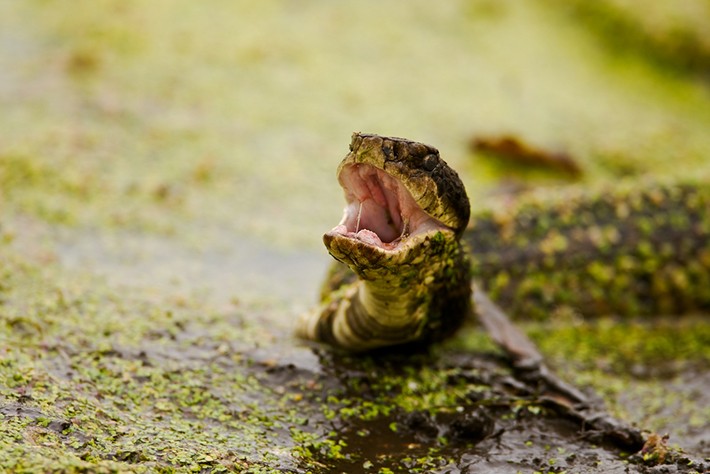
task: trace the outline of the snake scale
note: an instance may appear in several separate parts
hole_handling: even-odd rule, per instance
[[[334,265],[323,289],[321,307],[302,316],[297,325],[298,336],[349,351],[361,351],[416,342],[427,343],[450,336],[472,311],[471,282],[473,278],[500,304],[518,318],[540,318],[563,306],[588,317],[599,314],[640,315],[684,312],[710,309],[710,187],[699,181],[618,185],[603,192],[587,193],[570,189],[551,203],[541,197],[497,211],[482,211],[470,217],[470,204],[463,184],[457,173],[446,164],[434,147],[402,138],[353,133],[349,152],[338,167],[338,179],[344,190],[346,203],[342,221],[323,236],[327,250],[340,264]]]

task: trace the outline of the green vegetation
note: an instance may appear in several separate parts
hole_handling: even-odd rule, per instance
[[[489,368],[491,379],[482,380],[470,358],[496,358],[490,342],[473,327],[429,353],[396,358],[354,358],[312,351],[293,340],[290,329],[300,309],[317,295],[282,297],[284,249],[305,260],[321,248],[318,236],[337,222],[342,200],[333,175],[353,129],[403,136],[433,144],[464,179],[475,210],[506,199],[505,190],[539,186],[552,193],[569,181],[565,175],[510,166],[468,149],[471,137],[510,134],[541,149],[567,152],[582,170],[574,184],[586,187],[654,177],[704,179],[710,175],[710,98],[707,79],[707,15],[681,14],[680,29],[663,21],[670,2],[646,2],[643,16],[619,2],[601,1],[594,16],[567,14],[586,9],[579,1],[567,11],[554,2],[462,0],[434,8],[424,0],[402,7],[397,2],[317,3],[100,0],[78,6],[69,0],[0,1],[0,344],[0,470],[23,472],[324,472],[356,466],[368,472],[440,471],[475,453],[475,441],[456,439],[440,427],[483,406],[486,392],[507,375]],[[706,315],[683,319],[583,321],[561,310],[550,319],[525,326],[565,379],[597,389],[618,416],[671,435],[669,440],[703,456],[697,435],[709,426],[704,383],[710,347]],[[533,435],[548,429],[545,407],[521,402],[496,414],[496,425],[520,421],[537,427],[505,453],[489,451],[514,471],[573,469],[618,461],[618,457],[576,439],[562,446]],[[602,21],[632,38],[622,54],[599,37]],[[231,277],[233,304],[212,297],[203,287],[226,285],[207,272]],[[320,281],[320,269],[299,271],[297,280]],[[546,242],[549,251],[560,250],[566,241],[558,234]],[[257,299],[244,288],[255,281],[263,285]],[[601,264],[591,272],[602,279],[607,271]],[[187,274],[192,265],[206,271]]]
[[[303,426],[303,414],[291,393],[285,394],[264,386],[259,378],[264,369],[235,349],[249,340],[265,338],[260,331],[245,323],[241,314],[228,318],[194,307],[188,301],[154,303],[139,295],[118,294],[95,280],[60,278],[55,270],[19,260],[3,248],[3,308],[0,363],[0,449],[4,454],[0,465],[5,471],[43,471],[58,467],[80,471],[140,471],[178,469],[224,471],[277,463],[280,455],[270,447],[283,444],[285,426]]]

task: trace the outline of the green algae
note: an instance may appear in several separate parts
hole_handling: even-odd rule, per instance
[[[590,369],[599,369],[618,374],[625,373],[632,369],[640,373],[661,375],[679,370],[685,364],[703,364],[710,359],[710,326],[701,318],[686,317],[670,320],[659,318],[649,321],[625,321],[617,319],[603,319],[597,322],[582,320],[574,317],[565,321],[565,317],[552,318],[553,322],[531,330],[531,334],[542,349],[548,352],[558,352],[557,357],[565,359],[573,358],[578,367]]]
[[[176,224],[165,218],[166,212],[173,216],[188,216],[187,198],[194,188],[198,190],[211,180],[215,173],[210,162],[206,160],[196,163],[192,169],[185,170],[182,176],[163,179],[143,177],[143,182],[131,182],[124,185],[118,184],[92,163],[78,165],[63,157],[38,156],[23,152],[9,152],[0,155],[0,185],[4,192],[4,207],[9,211],[14,209],[37,217],[51,224],[77,226],[97,225],[163,233],[173,233]],[[116,208],[114,202],[121,202],[124,206]]]
[[[494,395],[509,383],[507,369],[488,365],[473,352],[456,349],[474,339],[465,333],[431,353],[383,357],[341,357],[323,353],[319,365],[324,373],[305,371],[267,344],[261,354],[253,342],[274,338],[240,314],[216,313],[198,302],[185,298],[154,301],[138,293],[128,297],[93,280],[19,257],[7,245],[3,247],[2,359],[0,374],[3,452],[10,454],[4,466],[7,470],[142,471],[183,472],[195,471],[272,472],[291,469],[295,472],[326,472],[334,465],[345,469],[371,462],[374,470],[406,465],[413,473],[438,470],[457,462],[462,453],[474,448],[476,442],[456,438],[450,428],[457,419],[482,407],[499,414],[496,423],[528,423],[534,418],[546,419],[545,408],[524,399],[511,403]],[[389,440],[377,449],[368,448],[367,439]],[[529,449],[542,445],[539,439]]]
[[[186,304],[153,304],[138,298],[125,298],[94,282],[57,280],[56,270],[41,269],[3,250],[3,262],[10,275],[3,301],[0,376],[0,406],[3,456],[2,467],[9,471],[41,471],[60,468],[69,471],[113,472],[120,471],[249,471],[249,467],[287,464],[271,447],[281,438],[289,439],[282,426],[303,424],[303,418],[291,396],[268,388],[260,380],[261,371],[236,346],[259,336],[239,319],[216,318]]]
[[[636,422],[648,429],[663,433],[672,431],[673,435],[693,439],[710,425],[710,410],[699,408],[708,403],[706,397],[701,395],[707,382],[704,368],[710,361],[710,327],[702,317],[689,316],[681,318],[626,321],[615,318],[607,318],[595,321],[581,319],[573,314],[559,313],[546,324],[528,326],[528,332],[563,377],[579,386],[589,386],[604,397],[615,414],[623,419]],[[686,420],[681,427],[675,424],[678,419]]]
[[[634,56],[620,58],[559,11],[558,4],[474,1],[454,2],[433,10],[428,2],[414,2],[406,9],[391,1],[344,5],[321,2],[294,7],[277,2],[218,2],[207,7],[193,2],[93,2],[77,9],[72,1],[0,2],[0,127],[0,208],[3,249],[0,253],[0,447],[2,468],[12,471],[143,472],[155,471],[326,472],[349,454],[368,470],[445,470],[476,450],[445,439],[414,440],[399,413],[456,413],[463,393],[474,401],[488,386],[454,363],[421,367],[422,358],[400,363],[404,371],[381,372],[378,359],[352,363],[377,383],[368,393],[363,375],[341,383],[337,375],[290,368],[292,340],[275,335],[295,314],[273,303],[274,290],[262,295],[272,306],[211,307],[203,300],[135,285],[140,264],[117,286],[96,277],[95,266],[66,270],[57,236],[47,232],[38,244],[29,228],[40,220],[58,232],[86,233],[88,229],[123,242],[122,230],[208,245],[247,234],[263,241],[267,250],[285,246],[319,248],[318,235],[338,220],[340,195],[333,173],[353,129],[402,135],[436,145],[466,181],[475,209],[510,171],[467,151],[470,134],[510,132],[541,146],[567,150],[585,169],[580,186],[652,173],[673,178],[708,174],[710,110],[706,85]],[[681,429],[707,430],[707,416],[691,393],[694,368],[685,379],[676,364],[697,368],[707,361],[706,328],[701,321],[680,321],[677,327],[625,321],[615,331],[606,320],[583,324],[574,318],[528,328],[565,378],[596,388],[620,415],[654,429],[668,429],[701,450]],[[548,445],[557,470],[565,465],[555,446],[532,430],[528,442],[511,443],[507,468],[530,472],[532,460]],[[438,354],[494,350],[481,333],[464,332]],[[251,280],[259,272],[281,286],[278,269],[219,267]],[[581,447],[578,461],[589,455],[589,464],[567,464],[569,470],[594,470],[605,454]],[[362,451],[370,445],[394,437],[398,442],[383,452]],[[549,185],[548,175],[533,173],[515,179]],[[540,419],[533,405],[507,415]],[[546,243],[552,253],[564,247],[558,233]],[[599,279],[608,278],[608,268],[592,268]],[[613,232],[600,231],[600,239],[613,240]],[[160,262],[171,273],[173,262]]]

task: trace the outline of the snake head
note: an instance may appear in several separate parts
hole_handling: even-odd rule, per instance
[[[401,138],[387,137],[355,132],[352,137],[350,151],[338,167],[338,179],[345,193],[346,204],[341,222],[324,236],[324,242],[332,256],[349,266],[361,276],[364,269],[407,264],[422,256],[414,250],[419,244],[430,241],[435,234],[444,233],[458,239],[466,227],[470,216],[470,206],[463,184],[456,172],[440,158],[438,150],[433,147]]]
[[[303,316],[299,321],[297,332],[302,337],[352,351],[360,351],[412,343],[426,343],[442,339],[456,330],[471,310],[470,263],[459,238],[468,224],[470,209],[464,186],[458,176],[440,157],[436,148],[404,139],[354,133],[349,152],[338,168],[338,179],[344,191],[346,203],[342,221],[323,236],[325,245],[332,256],[344,263],[357,274],[358,280],[353,282],[349,274],[327,292],[320,308]]]

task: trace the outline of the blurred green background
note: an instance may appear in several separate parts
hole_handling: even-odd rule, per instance
[[[62,237],[58,258],[132,280],[148,273],[155,282],[167,279],[158,269],[172,264],[171,270],[213,288],[225,272],[235,295],[272,293],[291,300],[314,288],[325,260],[310,264],[320,253],[320,234],[338,222],[342,197],[333,173],[345,153],[353,130],[408,137],[437,146],[445,159],[463,175],[475,208],[482,206],[502,180],[543,185],[565,184],[558,176],[517,171],[469,150],[472,137],[509,134],[535,146],[568,153],[583,168],[582,185],[653,173],[662,176],[707,173],[710,122],[708,1],[645,4],[641,15],[635,2],[531,2],[464,0],[432,6],[430,2],[224,1],[199,2],[102,0],[82,3],[54,0],[0,1],[0,209],[15,234],[30,232],[28,223],[13,221],[18,215],[50,225],[83,230]],[[130,260],[143,270],[135,273],[120,263]],[[158,254],[166,246],[176,247],[160,258],[144,256]],[[298,286],[284,293],[278,287]]]

